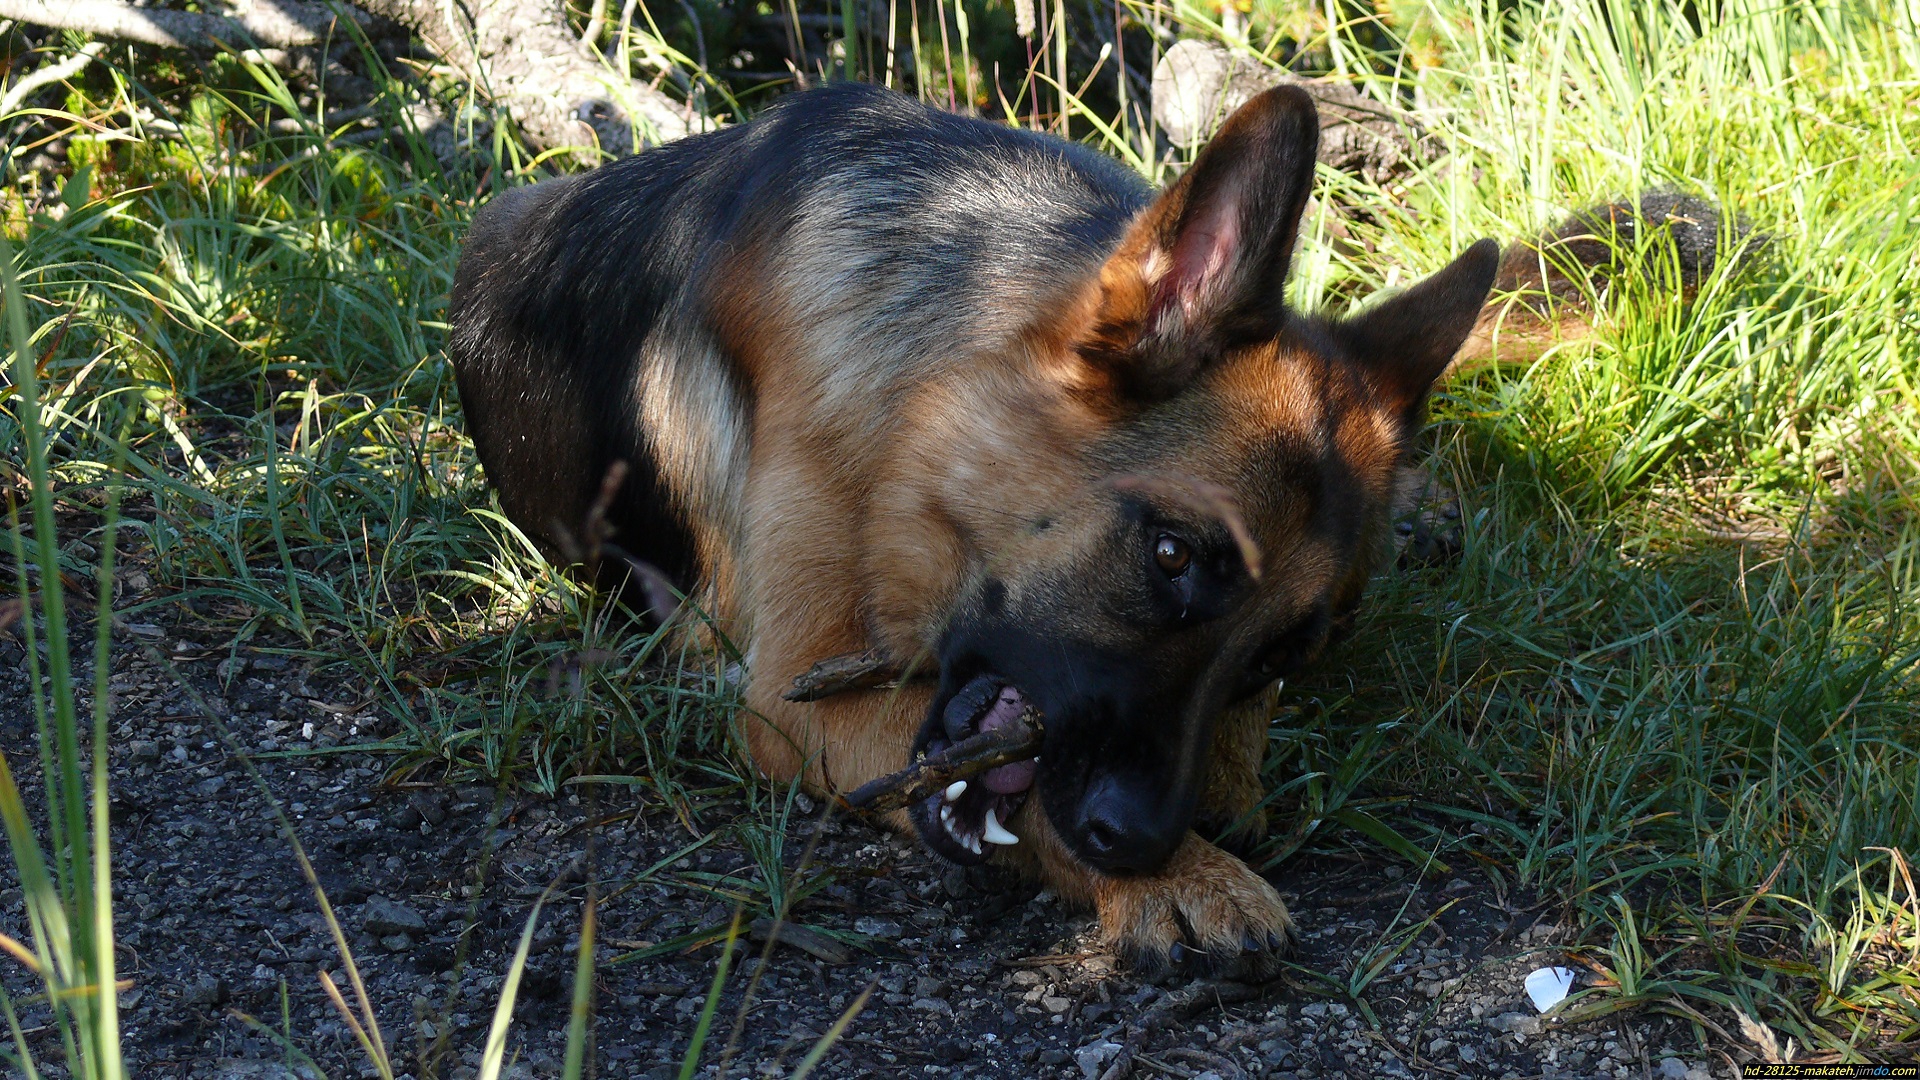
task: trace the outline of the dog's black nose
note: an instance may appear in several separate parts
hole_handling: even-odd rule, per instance
[[[1079,853],[1093,866],[1105,872],[1120,874],[1152,872],[1164,865],[1186,832],[1187,824],[1179,815],[1165,812],[1157,793],[1115,777],[1101,777],[1090,785],[1080,804],[1076,826]]]

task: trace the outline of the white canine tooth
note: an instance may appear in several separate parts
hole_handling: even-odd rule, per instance
[[[954,782],[945,789],[944,796],[945,801],[949,803],[956,801],[968,790],[968,781],[962,779]]]
[[[978,855],[982,853],[981,840],[977,837],[969,836],[964,838],[965,845],[973,854]]]
[[[952,819],[953,815],[952,807],[948,805],[942,805],[940,808],[939,817],[943,824],[948,826],[951,832]]]
[[[997,818],[995,809],[990,807],[987,811],[982,834],[983,839],[996,845],[1009,846],[1019,843],[1019,838],[1003,826]]]

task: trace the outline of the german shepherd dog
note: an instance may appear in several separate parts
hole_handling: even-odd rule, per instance
[[[1500,256],[1485,240],[1421,283],[1343,320],[1287,310],[1282,291],[1312,181],[1319,128],[1313,101],[1297,87],[1271,89],[1236,111],[1187,173],[1158,195],[1116,162],[1062,140],[940,112],[871,86],[845,85],[790,96],[753,122],[663,146],[585,174],[507,192],[476,216],[453,291],[451,350],[468,427],[507,516],[554,551],[589,510],[612,461],[632,469],[605,512],[620,544],[681,582],[745,651],[749,751],[767,776],[843,792],[1031,706],[1044,718],[1044,744],[1034,759],[1003,765],[895,816],[939,856],[964,865],[1002,857],[1098,912],[1105,940],[1148,974],[1169,964],[1258,975],[1272,971],[1291,924],[1274,886],[1194,828],[1244,818],[1256,805],[1272,688],[1348,627],[1383,544],[1395,474],[1422,422],[1429,389],[1476,325]],[[817,660],[866,650],[937,671],[937,680],[795,703],[781,693]]]

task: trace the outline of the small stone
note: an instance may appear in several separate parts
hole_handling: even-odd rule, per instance
[[[1045,978],[1038,972],[1031,969],[1019,969],[1012,974],[1012,980],[1016,985],[1029,987],[1039,985]]]
[[[134,740],[129,745],[129,751],[135,762],[149,763],[157,761],[160,756],[160,750],[158,744],[149,740]]]
[[[1492,1017],[1486,1021],[1487,1026],[1495,1030],[1516,1035],[1536,1035],[1540,1029],[1540,1021],[1536,1018],[1516,1012],[1509,1012]]]
[[[413,947],[413,940],[408,934],[400,933],[380,937],[380,943],[387,951],[396,953],[407,952]]]
[[[1066,1064],[1072,1060],[1071,1056],[1063,1049],[1056,1047],[1048,1047],[1040,1052],[1039,1060],[1042,1064],[1058,1066]]]
[[[1072,999],[1060,996],[1047,995],[1042,997],[1041,1004],[1049,1012],[1057,1015],[1066,1013],[1073,1005]]]
[[[1680,1059],[1676,1057],[1665,1057],[1658,1063],[1658,1075],[1664,1080],[1685,1080],[1687,1069],[1686,1064]]]
[[[367,899],[363,912],[363,927],[369,933],[382,938],[394,935],[424,935],[427,928],[423,917],[411,908],[380,896],[374,896]]]
[[[315,1074],[304,1068],[297,1070],[279,1062],[252,1060],[229,1059],[215,1062],[210,1073],[206,1074],[212,1080],[310,1080]]]
[[[941,999],[947,997],[949,990],[949,985],[945,980],[932,976],[921,976],[916,980],[915,991],[915,996],[919,998],[930,998]]]
[[[954,1015],[952,1006],[946,1001],[930,997],[922,997],[913,1001],[911,1007],[916,1010],[932,1013],[950,1018]]]
[[[1458,1050],[1458,1055],[1463,1063],[1472,1064],[1477,1062],[1479,1057],[1479,1053],[1476,1048],[1470,1045],[1461,1045]]]
[[[883,941],[896,941],[903,935],[903,928],[899,922],[874,916],[862,916],[855,920],[854,930],[858,933]]]
[[[182,996],[182,1003],[189,1007],[202,1008],[216,1007],[229,999],[229,989],[223,979],[209,977],[196,980],[188,985]]]
[[[1072,1057],[1088,1080],[1096,1080],[1104,1070],[1105,1065],[1123,1048],[1118,1043],[1108,1040],[1099,1040],[1077,1049]]]
[[[1429,1056],[1436,1057],[1455,1046],[1451,1040],[1444,1038],[1436,1038],[1429,1043],[1428,1052]]]

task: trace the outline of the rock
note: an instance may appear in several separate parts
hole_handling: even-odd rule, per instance
[[[922,997],[913,1001],[911,1007],[916,1010],[932,1013],[949,1018],[954,1015],[952,1007],[948,1002],[937,998],[929,997]]]
[[[899,922],[874,916],[861,916],[854,921],[854,930],[858,933],[883,941],[897,941],[903,935],[903,928]]]
[[[1073,1059],[1088,1080],[1096,1080],[1104,1070],[1105,1065],[1122,1049],[1121,1044],[1108,1040],[1098,1040],[1080,1048],[1073,1053]]]
[[[227,1059],[214,1062],[211,1072],[207,1074],[210,1080],[317,1080],[319,1074],[305,1065],[293,1069],[282,1062],[232,1059]]]
[[[1686,1064],[1680,1059],[1676,1057],[1665,1057],[1658,1063],[1658,1075],[1664,1080],[1685,1080],[1687,1069]]]
[[[363,910],[362,927],[369,933],[382,938],[394,935],[424,935],[427,928],[424,918],[411,908],[380,896],[372,896],[366,902]]]
[[[1517,1012],[1510,1012],[1495,1016],[1486,1020],[1487,1026],[1501,1032],[1519,1035],[1535,1035],[1541,1030],[1540,1019]]]
[[[1461,1045],[1458,1050],[1458,1055],[1463,1063],[1470,1064],[1476,1064],[1479,1058],[1479,1053],[1477,1049],[1470,1045]]]
[[[160,756],[160,750],[158,744],[150,740],[134,740],[129,745],[129,750],[134,762],[149,763],[157,761]]]
[[[189,984],[182,995],[182,1004],[194,1008],[213,1008],[225,1003],[229,997],[229,988],[224,980],[216,977],[204,977],[196,980]]]
[[[1428,1045],[1428,1054],[1433,1057],[1437,1057],[1455,1045],[1451,1040],[1444,1038],[1436,1038]]]
[[[950,989],[946,981],[933,976],[921,976],[916,980],[915,996],[921,998],[946,998]]]
[[[1042,1064],[1058,1066],[1066,1064],[1073,1059],[1066,1051],[1057,1047],[1050,1047],[1040,1051],[1039,1060]]]
[[[1422,134],[1411,116],[1368,95],[1352,83],[1335,80],[1308,80],[1264,64],[1248,55],[1236,55],[1218,44],[1191,39],[1174,44],[1155,67],[1153,81],[1153,115],[1175,146],[1193,146],[1205,141],[1234,110],[1264,90],[1286,83],[1303,87],[1315,100],[1320,112],[1321,134],[1318,161],[1378,184],[1410,169],[1414,162],[1428,157]]]
[[[1041,1004],[1048,1012],[1056,1015],[1065,1013],[1071,1008],[1073,1003],[1072,999],[1066,997],[1049,995],[1042,997]]]
[[[387,951],[396,953],[407,952],[413,947],[413,940],[410,935],[403,933],[398,933],[380,937],[380,943]]]

